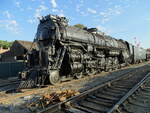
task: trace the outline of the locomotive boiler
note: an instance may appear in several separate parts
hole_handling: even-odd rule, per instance
[[[98,32],[96,28],[87,29],[87,28],[82,29],[68,25],[68,21],[65,17],[61,17],[54,15],[47,15],[41,19],[37,30],[36,37],[34,41],[38,46],[38,48],[33,50],[28,53],[27,58],[27,67],[24,71],[19,74],[19,76],[22,80],[21,87],[29,87],[40,86],[49,83],[53,85],[65,80],[69,80],[73,78],[80,78],[86,75],[90,75],[95,74],[102,71],[107,71],[116,69],[121,67],[121,65],[126,65],[133,62],[133,47],[128,42],[121,40],[116,39]]]

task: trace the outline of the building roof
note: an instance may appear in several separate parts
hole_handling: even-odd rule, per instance
[[[0,54],[3,61],[9,61],[13,59],[14,61],[14,57],[17,56],[22,56],[26,54],[26,53],[34,48],[36,49],[37,47],[35,43],[29,41],[15,40],[10,48],[11,49],[5,50],[0,49]]]
[[[13,56],[20,56],[27,53],[29,51],[33,49],[34,47],[36,50],[37,47],[35,43],[29,41],[15,40],[12,45],[10,49],[11,52]]]
[[[33,48],[36,48],[36,44],[30,41],[17,40],[14,41],[18,43],[21,45],[26,49],[29,50]]]

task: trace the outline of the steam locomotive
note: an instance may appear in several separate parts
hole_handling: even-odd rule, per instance
[[[83,29],[71,26],[68,25],[68,20],[64,17],[60,17],[56,15],[48,15],[41,18],[37,30],[36,37],[34,41],[38,46],[38,48],[28,52],[27,59],[27,68],[22,72],[19,75],[22,81],[20,85],[23,87],[29,87],[40,86],[46,84],[51,84],[55,85],[61,81],[68,80],[75,78],[81,79],[80,78],[86,75],[90,75],[98,73],[102,71],[107,71],[114,70],[126,65],[146,60],[146,52],[144,49],[136,47],[128,42],[126,41],[116,39],[104,34],[100,32],[95,28],[91,28],[89,29],[85,28]]]

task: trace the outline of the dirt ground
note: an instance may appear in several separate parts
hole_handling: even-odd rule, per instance
[[[22,113],[20,112],[27,113],[33,113],[33,111],[25,108],[26,104],[36,100],[38,98],[40,98],[40,94],[41,95],[48,92],[54,92],[59,90],[63,91],[62,90],[70,89],[75,90],[81,92],[82,92],[98,85],[115,78],[121,76],[121,75],[126,73],[137,68],[145,65],[146,64],[150,63],[150,60],[149,62],[141,63],[142,64],[131,65],[122,69],[111,72],[102,72],[99,74],[91,76],[87,76],[81,79],[77,79],[70,81],[64,82],[55,86],[48,85],[50,86],[43,88],[30,89],[22,90],[23,93],[5,94],[5,92],[0,92],[0,113]]]

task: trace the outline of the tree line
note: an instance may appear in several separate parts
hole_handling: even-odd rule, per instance
[[[6,49],[10,48],[13,42],[3,41],[5,40],[0,40],[0,48]]]
[[[145,49],[148,51],[150,51],[150,47],[149,49]]]

